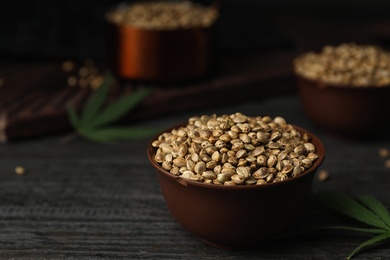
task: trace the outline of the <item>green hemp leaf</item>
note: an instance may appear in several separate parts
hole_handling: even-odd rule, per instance
[[[359,196],[355,199],[349,197],[342,194],[326,191],[321,191],[316,194],[319,199],[328,207],[333,210],[356,220],[373,227],[365,229],[364,228],[344,227],[326,227],[324,228],[342,229],[375,234],[377,235],[358,246],[346,259],[350,259],[359,252],[367,247],[379,242],[390,238],[390,216],[389,212],[381,202],[371,196]]]
[[[65,138],[62,142],[66,142],[78,135],[90,140],[100,142],[110,142],[122,139],[129,139],[149,136],[157,132],[155,129],[125,126],[113,126],[111,125],[119,120],[133,109],[151,92],[151,88],[142,88],[129,95],[124,96],[104,107],[109,92],[109,88],[112,81],[111,75],[108,75],[99,89],[94,92],[87,101],[82,111],[81,115],[78,115],[76,109],[71,106],[67,109],[69,121],[75,130],[73,134]]]

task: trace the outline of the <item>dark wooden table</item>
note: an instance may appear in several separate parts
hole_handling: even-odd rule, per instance
[[[237,251],[216,249],[207,245],[181,228],[172,218],[165,205],[155,173],[146,156],[147,138],[111,144],[99,144],[77,139],[66,145],[60,145],[61,134],[42,138],[4,144],[0,145],[0,258],[5,259],[344,259],[358,245],[370,237],[364,234],[348,232],[322,231],[265,243],[255,248]],[[318,135],[324,142],[328,154],[321,168],[329,171],[332,177],[326,181],[314,180],[313,188],[317,190],[332,190],[350,195],[365,194],[373,195],[390,208],[390,169],[384,168],[384,159],[377,154],[380,147],[390,148],[390,140],[349,140],[332,137],[310,123],[304,114],[296,93],[284,96],[271,97],[260,101],[234,103],[224,106],[186,111],[156,119],[152,119],[139,123],[146,126],[163,128],[186,120],[189,116],[202,114],[243,112],[248,115],[282,115],[290,122],[303,127]],[[329,212],[312,197],[301,216],[292,226],[291,230],[334,224],[355,225],[353,221],[339,217]],[[355,259],[390,259],[390,244],[384,244],[362,253]],[[27,172],[21,176],[15,173],[15,166],[24,166]]]

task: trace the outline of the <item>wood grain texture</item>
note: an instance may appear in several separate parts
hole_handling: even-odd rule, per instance
[[[260,99],[266,94],[275,94],[295,91],[291,84],[293,78],[290,64],[295,52],[281,52],[279,53],[263,53],[221,58],[215,72],[209,77],[195,80],[197,81],[164,84],[154,83],[152,92],[131,114],[125,115],[124,122],[137,121],[167,114],[175,111],[192,109],[223,104],[251,99]],[[30,62],[7,62],[0,62],[0,68],[5,82],[0,95],[0,142],[5,142],[62,133],[71,129],[67,115],[67,108],[71,105],[81,111],[92,92],[89,88],[71,87],[66,84],[68,75],[75,75],[73,70],[71,74],[61,70],[61,62]],[[136,89],[152,83],[129,81],[125,82],[118,79],[119,84],[113,84],[107,103],[112,102],[123,96],[133,93]],[[104,64],[98,66],[101,72],[106,70],[108,66]],[[81,67],[83,63],[77,63],[76,68]],[[22,71],[24,76],[19,76]],[[235,91],[240,87],[240,92]],[[250,97],[245,93],[251,93]]]
[[[343,259],[357,246],[370,237],[358,233],[329,231],[315,232],[265,243],[259,247],[237,251],[216,249],[207,245],[181,228],[172,218],[165,205],[155,173],[146,156],[146,148],[150,138],[127,141],[109,145],[92,143],[78,138],[67,145],[59,145],[62,135],[0,145],[0,259],[294,259],[319,259]],[[318,135],[323,141],[327,150],[325,161],[321,168],[331,172],[331,178],[325,182],[315,181],[312,188],[331,190],[345,193],[349,195],[368,194],[375,196],[390,209],[390,170],[383,166],[384,160],[378,156],[377,149],[390,146],[389,140],[346,140],[329,136],[308,121],[303,113],[297,95],[267,98],[259,103],[255,101],[179,113],[145,121],[142,125],[163,128],[185,121],[190,115],[201,114],[242,112],[251,115],[282,115],[290,122],[301,126]],[[324,208],[312,197],[305,210],[289,231],[300,230],[306,228],[333,224],[354,225],[353,221],[335,215]],[[388,259],[390,250],[387,243],[358,255],[355,259]],[[18,165],[25,166],[26,174],[22,176],[15,175],[14,168]]]

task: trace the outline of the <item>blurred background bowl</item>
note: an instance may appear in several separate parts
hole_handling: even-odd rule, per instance
[[[313,134],[299,127],[294,126],[301,134],[307,133],[316,148],[316,153],[319,157],[308,170],[296,177],[279,182],[260,185],[248,185],[228,186],[212,184],[206,184],[177,177],[164,170],[154,159],[157,149],[151,144],[160,134],[150,142],[147,152],[151,164],[156,169],[163,195],[168,209],[174,218],[183,228],[211,245],[222,248],[238,248],[252,246],[281,234],[294,220],[300,213],[310,195],[313,178],[316,171],[323,161],[325,156],[325,150],[321,141]],[[176,126],[162,132],[166,132],[181,126]]]
[[[390,112],[390,86],[384,86],[380,87],[376,86],[356,86],[338,85],[325,83],[315,80],[308,79],[300,75],[296,75],[299,94],[304,111],[310,120],[330,134],[342,137],[349,137],[353,138],[362,137],[375,137],[383,134],[388,131],[390,124],[389,116]]]
[[[137,27],[127,24],[118,24],[108,21],[108,31],[109,57],[113,70],[120,78],[134,80],[139,80],[157,82],[177,82],[198,79],[209,74],[212,68],[212,63],[214,39],[214,23],[206,27],[199,27],[168,29],[149,29]],[[129,4],[122,4],[107,13],[109,14],[114,11],[131,7]]]

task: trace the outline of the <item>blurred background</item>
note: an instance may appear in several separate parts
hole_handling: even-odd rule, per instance
[[[294,93],[295,83],[292,71],[292,60],[302,52],[319,50],[326,45],[335,45],[348,42],[375,44],[386,49],[390,49],[390,1],[381,0],[361,1],[344,0],[294,1],[270,0],[221,0],[220,15],[215,28],[215,66],[210,77],[181,86],[171,85],[169,89],[160,89],[158,85],[153,94],[130,116],[130,120],[146,119],[171,113],[220,105],[227,105],[231,102],[257,101],[273,96]],[[108,66],[108,44],[110,40],[105,19],[106,13],[124,0],[61,0],[57,1],[45,0],[0,1],[0,86],[2,86],[0,98],[0,117],[4,121],[0,125],[0,136],[2,141],[49,134],[69,129],[66,111],[66,105],[73,102],[79,109],[90,93],[86,90],[81,88],[69,89],[69,74],[65,74],[61,67],[62,62],[70,60],[82,63],[87,59],[96,61],[99,65]],[[138,84],[129,84],[124,92],[129,93]],[[194,1],[204,5],[212,5],[213,1]]]
[[[317,1],[299,0],[294,1],[270,0],[257,1],[253,0],[224,0],[222,4],[221,15],[218,25],[218,43],[219,51],[224,53],[272,50],[317,47],[321,44],[339,42],[344,40],[359,41],[376,41],[381,44],[389,44],[390,30],[388,15],[390,8],[390,2],[383,0],[362,1],[342,0],[321,0]],[[29,58],[44,59],[87,58],[104,59],[106,54],[106,40],[104,15],[106,11],[124,0],[61,0],[57,1],[43,0],[20,0],[18,1],[1,1],[0,8],[0,59],[24,59]],[[197,1],[207,5],[213,1]]]

